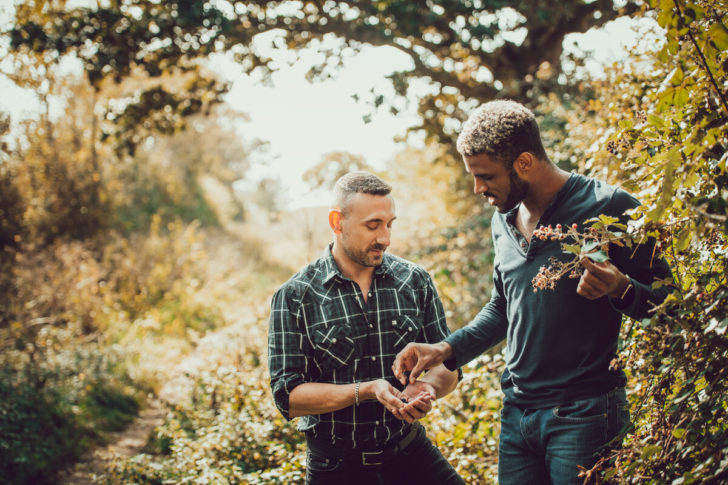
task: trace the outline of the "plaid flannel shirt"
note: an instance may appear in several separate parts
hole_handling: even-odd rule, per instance
[[[278,290],[273,297],[269,326],[268,353],[271,386],[275,404],[285,418],[289,420],[289,395],[296,386],[308,382],[346,384],[383,378],[399,389],[401,385],[394,377],[391,367],[397,352],[410,342],[437,343],[449,335],[442,305],[430,276],[424,269],[401,258],[385,253],[382,264],[375,268],[366,303],[356,283],[342,275],[334,261],[330,245],[321,257],[297,273]],[[400,436],[410,428],[407,423],[396,418],[377,401],[373,400],[325,414],[304,416],[299,423],[299,429],[343,447],[376,447]]]

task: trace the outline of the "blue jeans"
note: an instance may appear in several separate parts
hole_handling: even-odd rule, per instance
[[[579,466],[589,469],[593,467],[601,453],[621,445],[622,433],[630,424],[629,409],[624,388],[617,388],[601,396],[576,401],[556,407],[540,409],[528,409],[505,403],[501,414],[502,424],[499,448],[499,485],[548,485],[583,484],[584,478],[578,478]]]
[[[418,433],[414,441],[394,458],[380,465],[363,465],[359,461],[328,457],[308,450],[306,462],[306,485],[404,485],[408,484],[427,485],[465,485],[463,480],[426,435],[424,427],[418,425]]]

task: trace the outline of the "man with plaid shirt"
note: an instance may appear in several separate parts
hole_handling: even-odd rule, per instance
[[[335,186],[335,199],[328,219],[336,238],[321,257],[301,270],[280,288],[273,297],[269,333],[269,363],[272,391],[276,405],[286,419],[301,417],[299,428],[306,433],[308,449],[306,483],[311,484],[463,484],[462,479],[427,437],[423,427],[416,421],[432,409],[432,400],[451,392],[457,383],[458,373],[438,365],[420,379],[404,387],[394,378],[391,366],[397,352],[411,342],[436,343],[448,336],[443,309],[432,280],[425,270],[401,258],[385,253],[390,241],[391,227],[395,218],[390,186],[368,172],[352,172],[342,177]]]

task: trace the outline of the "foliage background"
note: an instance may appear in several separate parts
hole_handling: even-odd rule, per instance
[[[264,183],[241,199],[232,184],[246,178],[252,156],[265,151],[265,144],[236,130],[242,114],[225,109],[223,95],[229,87],[205,67],[210,53],[231,52],[247,71],[270,72],[271,61],[258,54],[250,41],[255,34],[278,28],[288,48],[325,48],[325,61],[310,72],[311,81],[335,75],[343,50],[369,45],[392,45],[412,57],[412,68],[390,76],[395,96],[372,92],[371,109],[400,109],[403,103],[417,103],[426,146],[404,148],[381,174],[396,185],[401,235],[393,250],[424,265],[434,275],[453,329],[466,324],[489,295],[492,260],[489,231],[491,210],[463,195],[471,188],[452,150],[452,139],[469,110],[485,99],[509,96],[526,102],[539,117],[548,151],[560,166],[623,185],[644,202],[633,216],[633,235],[654,237],[673,266],[680,289],[647,320],[624,322],[618,362],[628,373],[634,427],[623,446],[584,475],[585,480],[619,483],[724,483],[728,478],[726,374],[728,368],[726,255],[728,223],[727,148],[728,29],[724,2],[706,1],[592,2],[299,2],[286,9],[277,2],[149,2],[137,0],[68,8],[64,1],[18,2],[15,23],[8,29],[7,76],[37,94],[45,111],[13,128],[6,115],[0,117],[0,297],[0,478],[7,483],[52,483],[84,453],[106,442],[110,431],[125,428],[151,396],[162,400],[168,415],[140,455],[113,461],[96,481],[110,483],[301,483],[303,474],[303,437],[277,414],[269,394],[265,364],[267,298],[297,267],[316,256],[329,237],[318,224],[326,210],[280,212],[275,184]],[[426,418],[430,434],[468,483],[495,483],[502,358],[496,348],[467,367],[463,383]],[[562,56],[563,36],[599,25],[623,14],[653,21],[657,46],[636,50],[598,76],[585,68],[586,58]],[[325,186],[344,169],[367,166],[356,154],[330,153],[305,176],[312,186]],[[83,61],[83,75],[61,75],[59,60],[70,55]],[[407,92],[417,81],[429,84],[429,93],[414,99]],[[506,8],[521,14],[510,23],[498,22]],[[61,100],[62,116],[52,116],[50,106]],[[526,31],[520,43],[511,34]],[[322,43],[333,34],[340,43]]]

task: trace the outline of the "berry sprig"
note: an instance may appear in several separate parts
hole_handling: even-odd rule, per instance
[[[625,233],[627,226],[618,222],[617,218],[601,215],[597,218],[590,219],[584,222],[592,224],[584,232],[580,232],[577,224],[565,227],[558,223],[554,228],[550,225],[537,228],[533,234],[540,240],[560,241],[562,250],[566,253],[575,255],[568,261],[562,261],[554,257],[549,258],[549,265],[540,267],[538,274],[531,280],[534,292],[545,289],[554,289],[558,280],[565,276],[573,279],[580,278],[584,271],[581,261],[586,257],[599,264],[609,260],[608,252],[610,244],[615,244],[621,246],[632,245],[632,237]]]

